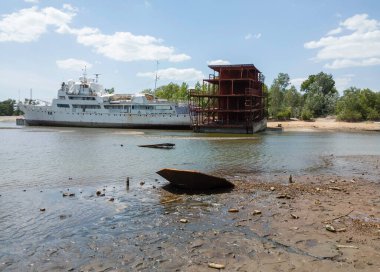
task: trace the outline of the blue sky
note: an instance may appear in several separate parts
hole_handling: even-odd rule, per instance
[[[334,76],[337,88],[341,91],[350,86],[380,90],[380,1],[358,0],[287,0],[248,1],[200,0],[185,1],[171,0],[121,0],[105,1],[11,0],[0,2],[0,99],[29,97],[29,90],[33,89],[33,97],[47,100],[55,97],[61,82],[81,75],[81,71],[86,64],[88,74],[100,73],[101,83],[107,88],[114,87],[118,93],[134,93],[153,87],[157,59],[159,77],[158,86],[172,82],[179,83],[186,82],[191,86],[212,72],[207,65],[211,63],[238,64],[243,63],[254,64],[266,77],[266,84],[270,85],[279,72],[288,73],[296,87],[311,74],[323,71]]]

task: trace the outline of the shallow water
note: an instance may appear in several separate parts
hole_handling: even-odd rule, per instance
[[[138,236],[165,224],[165,213],[181,212],[177,209],[191,210],[196,208],[198,214],[207,214],[218,206],[218,195],[181,197],[175,204],[165,204],[165,198],[160,187],[167,183],[154,172],[165,167],[197,170],[233,178],[260,175],[287,174],[317,174],[362,175],[370,168],[378,167],[380,155],[380,133],[285,132],[268,132],[251,136],[239,135],[195,134],[190,131],[176,131],[34,127],[17,127],[12,123],[0,122],[0,269],[17,271],[24,268],[50,271],[53,262],[59,269],[71,266],[76,268],[89,262],[94,254],[98,257],[126,253],[121,249],[106,252],[96,251],[96,248],[110,248],[119,240],[136,241]],[[175,149],[165,150],[137,147],[141,144],[151,144],[165,142],[176,143]],[[354,164],[349,161],[353,157],[363,158],[363,164]],[[68,190],[75,193],[75,197],[62,197],[62,193]],[[126,192],[125,183],[126,177],[130,177],[131,188]],[[97,197],[95,191],[104,189],[106,197]],[[212,219],[202,227],[208,228],[217,222]],[[160,234],[169,235],[172,227],[168,226]],[[59,252],[59,263],[53,257]],[[108,201],[112,197],[116,198],[114,202]],[[42,213],[39,208],[47,208]]]

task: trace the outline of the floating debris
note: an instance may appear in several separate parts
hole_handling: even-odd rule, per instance
[[[164,149],[173,149],[175,146],[175,144],[171,143],[160,143],[162,144],[158,144],[144,145],[139,145],[139,147],[155,148]]]
[[[296,215],[292,213],[290,214],[293,219],[299,219],[299,216]]]
[[[108,200],[112,202],[115,200],[115,199],[113,197]]]
[[[262,214],[262,212],[258,210],[254,210],[252,214],[253,215],[257,215]]]
[[[232,208],[227,211],[231,213],[236,213],[240,211],[238,210],[240,209]]]
[[[46,211],[46,208],[40,208],[41,213],[42,212]]]
[[[293,178],[292,180],[292,175],[290,175],[289,178],[289,183],[294,183]]]
[[[216,263],[208,263],[208,267],[216,269],[224,269],[225,267],[225,265]]]
[[[336,245],[337,249],[346,248],[355,249],[359,249],[359,247],[352,245]]]
[[[69,192],[65,192],[61,195],[64,197],[71,197],[75,196],[75,193]]]
[[[337,231],[335,232],[346,232],[347,229],[345,228],[340,228],[335,230]]]
[[[327,224],[325,227],[326,229],[327,230],[331,232],[334,232],[335,234],[336,230],[332,225]]]
[[[331,190],[342,191],[342,188],[336,187],[329,187],[327,188]]]
[[[180,219],[179,221],[182,223],[188,223],[188,220],[186,219]]]
[[[233,188],[235,185],[224,178],[222,178],[210,175],[195,171],[174,169],[164,168],[156,173],[168,180],[172,185],[183,189],[198,190],[206,189],[207,190],[221,188]]]
[[[270,190],[273,191],[275,190],[275,187],[270,187]]]

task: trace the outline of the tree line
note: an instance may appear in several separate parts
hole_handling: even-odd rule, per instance
[[[321,72],[315,75],[311,75],[301,84],[299,92],[290,82],[289,74],[283,73],[279,73],[271,85],[269,89],[264,85],[264,91],[267,93],[268,113],[269,118],[280,120],[288,120],[291,118],[298,118],[304,120],[309,120],[319,117],[325,117],[329,115],[336,115],[337,119],[350,122],[370,120],[380,120],[380,92],[373,91],[367,88],[361,89],[355,87],[351,87],[345,90],[342,96],[340,96],[335,86],[335,82],[332,75]]]
[[[264,84],[263,88],[267,103],[267,115],[270,119],[281,120],[288,120],[291,118],[296,118],[304,120],[310,120],[314,118],[323,117],[330,115],[335,115],[338,120],[349,121],[351,122],[369,120],[380,120],[380,92],[376,92],[367,88],[361,89],[355,87],[351,87],[345,90],[341,97],[335,86],[335,82],[332,75],[321,72],[315,75],[311,75],[301,84],[299,92],[295,86],[291,84],[290,78],[287,73],[279,73],[269,88]],[[189,95],[189,85],[184,82],[181,84],[171,83],[158,87],[155,91],[150,88],[141,92],[153,95],[157,98],[177,102],[187,102]],[[15,106],[16,100],[9,99],[4,101],[0,102],[0,115],[19,115],[20,113]],[[194,89],[199,92],[207,92],[207,85],[197,82]],[[110,93],[114,93],[114,88],[106,90]],[[31,101],[24,101],[27,103]]]
[[[8,100],[1,101],[0,104],[0,116],[7,116],[20,115],[21,113],[22,112],[18,110],[16,106],[16,101],[12,99],[6,99]]]

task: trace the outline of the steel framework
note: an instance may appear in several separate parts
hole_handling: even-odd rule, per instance
[[[237,65],[208,65],[215,72],[209,75],[209,78],[203,80],[203,86],[201,90],[190,90],[189,100],[191,121],[193,130],[197,132],[210,131],[239,131],[247,133],[253,133],[255,125],[260,122],[265,118],[265,98],[263,92],[263,82],[264,78],[261,72],[252,64],[241,64]]]

